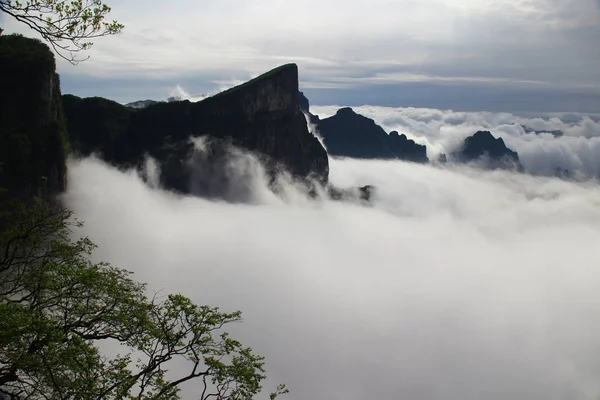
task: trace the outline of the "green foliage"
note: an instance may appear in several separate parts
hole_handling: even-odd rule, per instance
[[[84,60],[76,56],[80,51],[89,49],[93,44],[90,40],[97,37],[116,34],[125,27],[116,21],[105,22],[106,17],[112,9],[100,0],[2,0],[0,4],[0,10],[13,17],[18,21],[23,23],[40,34],[44,40],[48,41],[58,55],[74,64]]]
[[[250,399],[260,391],[264,374],[264,360],[225,333],[222,328],[227,324],[241,321],[241,312],[222,312],[216,307],[196,305],[178,293],[161,300],[145,297],[146,286],[133,280],[130,272],[102,263],[92,263],[89,256],[96,246],[86,237],[74,241],[69,238],[80,224],[74,221],[70,211],[52,209],[37,201],[32,207],[17,203],[3,204],[0,213],[0,393],[20,398],[69,400],[90,399],[177,399],[180,384],[193,380],[200,382],[198,393],[199,399]],[[178,359],[186,363],[188,369],[179,376],[168,370],[172,361]],[[102,342],[118,349],[118,354],[111,356],[98,350]],[[288,391],[281,385],[272,395],[271,399]]]

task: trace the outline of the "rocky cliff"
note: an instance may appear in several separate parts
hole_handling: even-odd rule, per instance
[[[320,118],[316,115],[312,114],[310,111],[310,103],[308,99],[304,94],[303,92],[299,92],[299,105],[302,112],[308,117],[308,121],[312,124],[317,124],[320,120]]]
[[[310,104],[308,99],[304,94],[303,92],[299,92],[298,94],[299,98],[299,104],[300,110],[306,113],[309,113],[310,111]]]
[[[66,189],[66,167],[65,158],[69,148],[62,111],[59,76],[55,72],[55,59],[49,48],[39,40],[27,38],[17,35],[0,36],[0,117],[0,188],[8,189],[9,196],[28,199],[34,196],[49,197]]]
[[[493,169],[507,169],[516,170],[521,172],[524,170],[519,160],[518,153],[506,147],[502,138],[496,138],[488,131],[478,131],[473,135],[466,138],[461,148],[453,154],[453,158],[460,162],[468,163],[473,162],[479,163],[483,167]]]
[[[298,70],[296,64],[288,64],[275,69],[241,85],[196,103],[181,101],[154,104],[141,109],[135,109],[123,106],[105,99],[81,99],[74,96],[63,96],[63,103],[68,123],[68,131],[76,149],[83,155],[99,150],[105,160],[121,165],[139,165],[145,154],[149,154],[161,162],[162,172],[161,181],[168,188],[187,193],[194,187],[200,186],[191,179],[198,179],[198,175],[193,173],[199,168],[219,168],[229,144],[254,152],[263,160],[270,174],[283,168],[297,178],[314,178],[323,183],[327,183],[329,170],[327,154],[319,142],[308,130],[304,116],[300,108],[300,99],[298,93]],[[206,138],[208,158],[203,157],[201,165],[193,165],[194,146],[189,138]]]
[[[317,128],[323,139],[328,152],[332,155],[368,159],[398,159],[417,162],[427,162],[426,146],[420,145],[409,139],[403,134],[401,135],[394,131],[388,135],[384,130],[371,119],[356,113],[350,108],[341,108],[334,116],[317,121]]]

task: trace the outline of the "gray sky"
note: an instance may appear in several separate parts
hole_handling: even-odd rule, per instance
[[[87,96],[99,95],[122,101],[168,97],[178,84],[192,94],[210,93],[248,79],[282,63],[295,62],[300,66],[300,84],[314,104],[413,106],[462,110],[523,111],[564,111],[597,112],[600,108],[600,51],[596,41],[600,36],[600,2],[596,0],[372,0],[304,0],[298,3],[272,0],[222,0],[217,2],[178,0],[166,2],[123,0],[108,2],[113,8],[112,16],[127,26],[121,36],[99,39],[90,53],[92,59],[75,67],[61,62],[59,67],[65,91]],[[4,24],[8,32],[23,29],[5,17]]]

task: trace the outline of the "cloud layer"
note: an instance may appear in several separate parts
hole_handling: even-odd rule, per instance
[[[70,161],[69,190],[64,199],[86,223],[84,230],[100,246],[96,257],[133,270],[155,290],[184,293],[200,303],[219,305],[225,309],[243,309],[245,322],[232,328],[237,337],[267,357],[270,388],[283,381],[292,389],[288,399],[328,398],[361,399],[367,398],[529,400],[597,399],[600,394],[598,347],[600,343],[600,297],[596,294],[599,284],[600,192],[594,187],[546,178],[500,172],[486,173],[467,168],[447,169],[397,162],[331,160],[332,182],[343,187],[373,184],[379,188],[371,205],[306,200],[301,193],[285,202],[274,196],[259,196],[258,205],[233,204],[173,195],[144,185],[135,173],[118,171],[94,160]],[[260,179],[252,181],[258,193],[266,189]]]
[[[441,153],[449,154],[460,146],[465,138],[473,134],[478,130],[489,130],[497,137],[502,137],[508,147],[518,152],[525,170],[531,173],[552,176],[557,167],[568,170],[573,174],[580,174],[581,178],[600,177],[600,115],[562,114],[548,114],[542,117],[534,117],[504,113],[478,112],[458,112],[447,110],[362,106],[353,108],[357,112],[373,119],[388,131],[395,130],[406,133],[408,137],[427,146],[429,159],[435,159]],[[310,110],[323,118],[335,114],[339,106],[315,106]],[[522,126],[541,132],[562,131],[565,135],[557,139],[551,133],[542,133],[538,135],[526,133]]]

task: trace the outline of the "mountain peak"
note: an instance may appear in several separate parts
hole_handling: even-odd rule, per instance
[[[462,147],[455,155],[460,162],[471,162],[483,159],[487,159],[487,167],[494,169],[497,168],[522,170],[523,168],[520,163],[518,153],[508,148],[502,138],[495,138],[490,131],[478,131],[473,135],[466,138]]]
[[[317,128],[324,140],[326,147],[331,155],[357,158],[376,159],[399,159],[420,162],[427,162],[426,147],[407,139],[406,135],[395,132],[388,135],[382,127],[376,124],[374,120],[357,113],[351,107],[345,107],[338,110],[334,116],[318,121]]]
[[[342,107],[344,108],[340,108],[336,113],[336,115],[345,116],[352,116],[359,115],[350,107]]]

